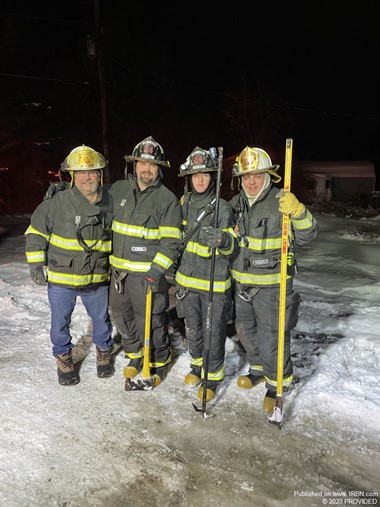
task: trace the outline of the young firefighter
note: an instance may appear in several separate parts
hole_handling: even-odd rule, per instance
[[[237,334],[245,350],[249,368],[248,374],[240,376],[237,381],[238,388],[251,389],[265,380],[267,390],[264,400],[264,408],[270,415],[274,408],[277,385],[277,363],[280,267],[282,232],[282,213],[289,214],[289,246],[286,295],[286,317],[283,380],[284,393],[289,387],[292,380],[292,366],[290,354],[290,332],[296,325],[298,317],[299,297],[293,290],[293,277],[296,272],[294,245],[302,245],[314,239],[318,233],[318,226],[312,215],[293,193],[281,191],[273,185],[282,179],[277,173],[279,165],[273,165],[269,156],[263,149],[246,147],[237,158],[232,170],[232,177],[239,179],[240,193],[232,198],[230,202],[234,212],[240,247],[239,254],[233,262],[231,271],[234,281],[235,325]]]
[[[112,270],[110,293],[110,310],[115,325],[122,336],[122,345],[129,362],[124,371],[126,379],[125,389],[129,391],[130,381],[141,371],[143,363],[146,296],[148,287],[153,291],[151,330],[150,364],[155,386],[164,379],[171,359],[167,311],[169,304],[169,285],[164,275],[177,259],[181,248],[182,228],[181,208],[176,197],[162,182],[162,167],[170,167],[169,161],[165,161],[163,148],[150,136],[136,145],[131,156],[126,156],[127,162],[133,161],[134,172],[127,179],[118,181],[113,184],[110,191],[113,197],[114,208],[113,233],[113,250],[110,259]]]
[[[207,314],[210,291],[210,279],[212,247],[216,247],[213,290],[211,336],[206,401],[211,400],[215,395],[217,387],[224,378],[224,366],[226,331],[226,325],[232,304],[231,295],[231,279],[229,271],[229,259],[237,247],[237,238],[233,231],[234,225],[232,209],[224,199],[219,200],[218,224],[213,223],[216,201],[216,188],[218,161],[210,152],[196,147],[181,167],[179,176],[186,178],[184,195],[182,199],[183,219],[183,252],[176,276],[177,287],[176,296],[177,316],[185,318],[186,333],[191,357],[190,371],[185,378],[185,384],[191,388],[198,387],[204,377],[203,362],[204,341],[206,336]],[[203,386],[198,389],[198,397],[203,400]],[[188,191],[188,177],[190,181],[191,191]]]
[[[79,378],[73,363],[72,354],[73,345],[71,340],[70,329],[71,317],[79,295],[93,325],[93,342],[96,346],[97,375],[102,378],[111,376],[115,371],[110,361],[112,344],[112,327],[108,312],[109,256],[111,249],[112,202],[108,193],[102,187],[102,175],[107,163],[102,155],[85,145],[74,148],[62,164],[62,169],[71,173],[71,187],[58,193],[53,199],[44,200],[35,210],[31,218],[31,224],[25,233],[26,237],[26,254],[32,280],[36,284],[47,287],[49,301],[51,309],[51,327],[50,334],[53,355],[57,358],[58,383],[65,386],[78,384]],[[43,270],[47,265],[47,275]]]

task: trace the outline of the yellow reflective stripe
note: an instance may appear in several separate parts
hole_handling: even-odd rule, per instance
[[[153,368],[157,368],[168,365],[171,361],[172,360],[171,356],[171,354],[165,362],[150,362],[150,367]]]
[[[171,259],[164,255],[159,252],[158,251],[154,259],[153,260],[154,263],[156,263],[161,266],[166,270],[173,264],[173,261]]]
[[[67,238],[62,237],[52,233],[50,240],[50,244],[56,247],[64,250],[83,251],[83,249],[78,243],[77,239]],[[86,245],[91,249],[94,244],[93,251],[111,252],[112,248],[111,244],[111,240],[97,242],[93,240],[85,240]]]
[[[258,371],[262,373],[263,371],[263,367],[260,365],[249,365],[249,369],[252,370]]]
[[[43,237],[48,241],[50,236],[51,235],[45,234],[39,231],[30,225],[27,230],[26,229],[25,235],[28,234],[35,234],[39,235]]]
[[[137,237],[143,237],[144,235],[144,227],[139,226],[135,225],[124,224],[113,220],[112,225],[112,230],[117,233],[124,235],[132,236]]]
[[[206,291],[210,291],[210,281],[205,279],[195,278],[183,275],[178,271],[176,275],[176,280],[179,284],[184,286],[190,289],[194,289]],[[222,281],[214,281],[214,286],[213,284],[214,290],[212,291],[219,293],[223,293],[227,291],[231,286],[231,278],[226,279],[228,280]]]
[[[234,239],[232,239],[230,247],[227,249],[221,249],[220,252],[223,255],[230,255],[234,250]],[[238,237],[232,228],[226,228],[222,230],[231,235],[235,238]]]
[[[211,256],[211,248],[207,246],[202,245],[197,242],[191,241],[189,241],[186,246],[186,251],[204,258],[210,258]],[[218,252],[216,249],[216,253],[218,256]]]
[[[283,386],[288,387],[290,386],[293,379],[293,375],[283,379]],[[277,380],[273,380],[265,376],[265,378],[266,382],[275,388],[277,388]]]
[[[224,228],[223,231],[227,232],[236,237],[237,237],[237,235],[232,227],[226,227],[228,228]]]
[[[224,379],[224,366],[222,366],[222,368],[218,371],[214,373],[210,372],[208,372],[208,380],[215,381],[220,381]],[[202,367],[202,378],[204,378],[204,371]]]
[[[111,266],[115,267],[115,268],[129,271],[138,272],[147,272],[150,268],[152,262],[134,262],[124,259],[116,257],[112,255],[110,257],[110,262]]]
[[[165,226],[161,226],[157,229],[150,229],[140,226],[128,224],[121,223],[114,220],[112,224],[112,230],[116,233],[133,237],[138,237],[147,239],[152,240],[159,240],[163,238],[175,238],[181,240],[182,238],[182,234],[179,228],[175,227]]]
[[[194,366],[202,367],[203,359],[202,355],[201,357],[197,358],[191,358],[191,365]]]
[[[177,239],[182,240],[182,233],[180,229],[176,227],[164,226],[160,226],[159,228],[162,237],[172,238],[176,238]]]
[[[131,359],[139,359],[143,357],[143,349],[141,349],[141,350],[135,353],[125,353],[128,358]]]
[[[109,278],[109,273],[101,274],[95,274],[81,275],[75,274],[59,273],[52,271],[48,268],[48,279],[49,283],[62,284],[66,285],[79,286],[84,286],[96,283],[106,282]]]
[[[248,236],[245,238],[241,238],[239,244],[241,248],[245,248],[249,248],[250,250],[262,252],[269,250],[276,250],[281,249],[282,243],[282,237],[276,238],[267,238],[261,239],[253,238]],[[244,239],[249,241],[248,247],[245,245]]]
[[[245,272],[243,273],[235,270],[231,270],[232,277],[239,283],[243,285],[271,285],[280,283],[280,273],[267,274],[259,275]],[[287,279],[291,279],[291,275],[287,275]]]
[[[295,229],[302,230],[310,228],[313,226],[313,222],[311,213],[307,209],[306,217],[302,219],[296,219],[291,217],[290,216],[292,225]]]
[[[41,262],[45,263],[45,251],[43,250],[39,251],[31,252],[26,252],[26,256],[28,263],[41,263]]]

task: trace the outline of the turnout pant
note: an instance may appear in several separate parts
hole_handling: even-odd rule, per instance
[[[116,327],[122,337],[122,343],[125,354],[131,359],[143,356],[145,325],[146,293],[143,285],[144,273],[128,273],[122,283],[121,293],[116,290],[114,272],[111,276],[110,296],[109,300],[111,316]],[[150,364],[152,368],[157,368],[170,362],[170,343],[168,331],[168,320],[167,311],[169,304],[168,284],[163,276],[159,291],[152,293],[152,311],[150,345]]]
[[[235,291],[234,299],[235,307],[235,326],[238,337],[246,352],[247,360],[249,364],[249,372],[255,375],[264,375],[267,389],[276,390],[277,382],[278,330],[279,306],[279,287],[266,287],[259,289],[251,301],[245,301],[238,296],[238,291]],[[284,345],[283,387],[288,388],[291,383],[293,370],[290,353],[290,332],[297,324],[300,299],[297,293],[292,291],[292,287],[288,286],[286,297],[286,311]]]
[[[203,351],[207,334],[207,316],[209,301],[209,296],[208,292],[203,293],[190,290],[182,300],[176,302],[178,313],[185,318],[185,323],[186,335],[189,346],[189,350],[192,360],[191,364],[197,366],[202,366]],[[227,318],[228,317],[231,304],[231,299],[229,295],[225,294],[217,294],[213,293],[211,329],[211,342],[209,348],[209,358],[208,379],[215,381],[223,380],[224,376],[224,366]]]

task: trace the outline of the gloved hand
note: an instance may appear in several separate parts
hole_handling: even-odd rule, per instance
[[[63,182],[65,181],[61,182],[58,182],[50,184],[43,198],[43,200],[47,200],[52,198],[57,192],[65,190],[71,187],[69,182]]]
[[[36,284],[41,286],[45,286],[47,285],[47,281],[44,272],[43,267],[36,267],[32,268],[31,266],[30,270],[30,274],[32,281]]]
[[[300,217],[305,210],[305,206],[301,203],[299,201],[294,194],[288,191],[284,191],[283,189],[275,195],[279,200],[279,212],[287,214],[294,218]]]
[[[152,292],[158,292],[160,282],[163,275],[159,270],[153,267],[151,267],[148,272],[146,272],[144,277],[143,284],[146,293],[147,293],[149,288],[150,288]]]
[[[203,234],[206,240],[207,245],[212,248],[216,248],[225,249],[229,248],[231,244],[231,239],[230,235],[225,232],[220,228],[215,228],[210,226],[208,227],[203,227]]]

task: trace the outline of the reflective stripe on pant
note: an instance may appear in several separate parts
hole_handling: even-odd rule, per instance
[[[124,293],[122,294],[116,291],[114,283],[114,275],[111,276],[110,297],[110,309],[113,321],[116,327],[122,336],[122,343],[124,351],[128,354],[134,355],[142,350],[144,344],[145,322],[146,294],[143,285],[144,274],[128,273],[124,283]],[[164,283],[165,289],[161,292],[156,292],[152,294],[152,305],[151,338],[150,344],[151,354],[150,361],[152,366],[165,365],[170,355],[170,343],[168,331],[168,317],[166,312],[169,305],[169,300],[168,285]]]
[[[100,286],[93,286],[85,288],[66,288],[51,284],[48,284],[48,295],[51,311],[51,325],[50,336],[52,344],[53,355],[55,356],[68,353],[72,347],[70,329],[71,319],[76,303],[78,295],[79,296],[93,325],[93,343],[103,350],[107,350],[112,347],[113,343],[112,334],[112,326],[108,312],[108,286],[104,285]]]
[[[209,295],[207,292],[203,293],[193,291],[189,291],[187,295],[181,301],[185,319],[186,335],[188,341],[190,354],[193,359],[201,358],[203,354],[204,342],[207,332],[206,328],[209,299]],[[214,380],[222,380],[224,377],[224,366],[227,316],[232,303],[230,297],[225,294],[213,294],[211,332],[211,340],[209,354],[209,371],[208,378]]]
[[[251,301],[243,301],[235,292],[235,328],[241,343],[246,351],[247,358],[250,368],[250,372],[257,375],[263,373],[267,380],[267,387],[274,388],[277,383],[277,360],[278,338],[279,296],[279,288],[261,288]],[[290,330],[296,326],[298,316],[299,296],[288,286],[286,300],[286,318],[284,344],[284,367],[283,371],[284,385],[286,385],[285,379],[291,376],[293,371],[290,354]]]

